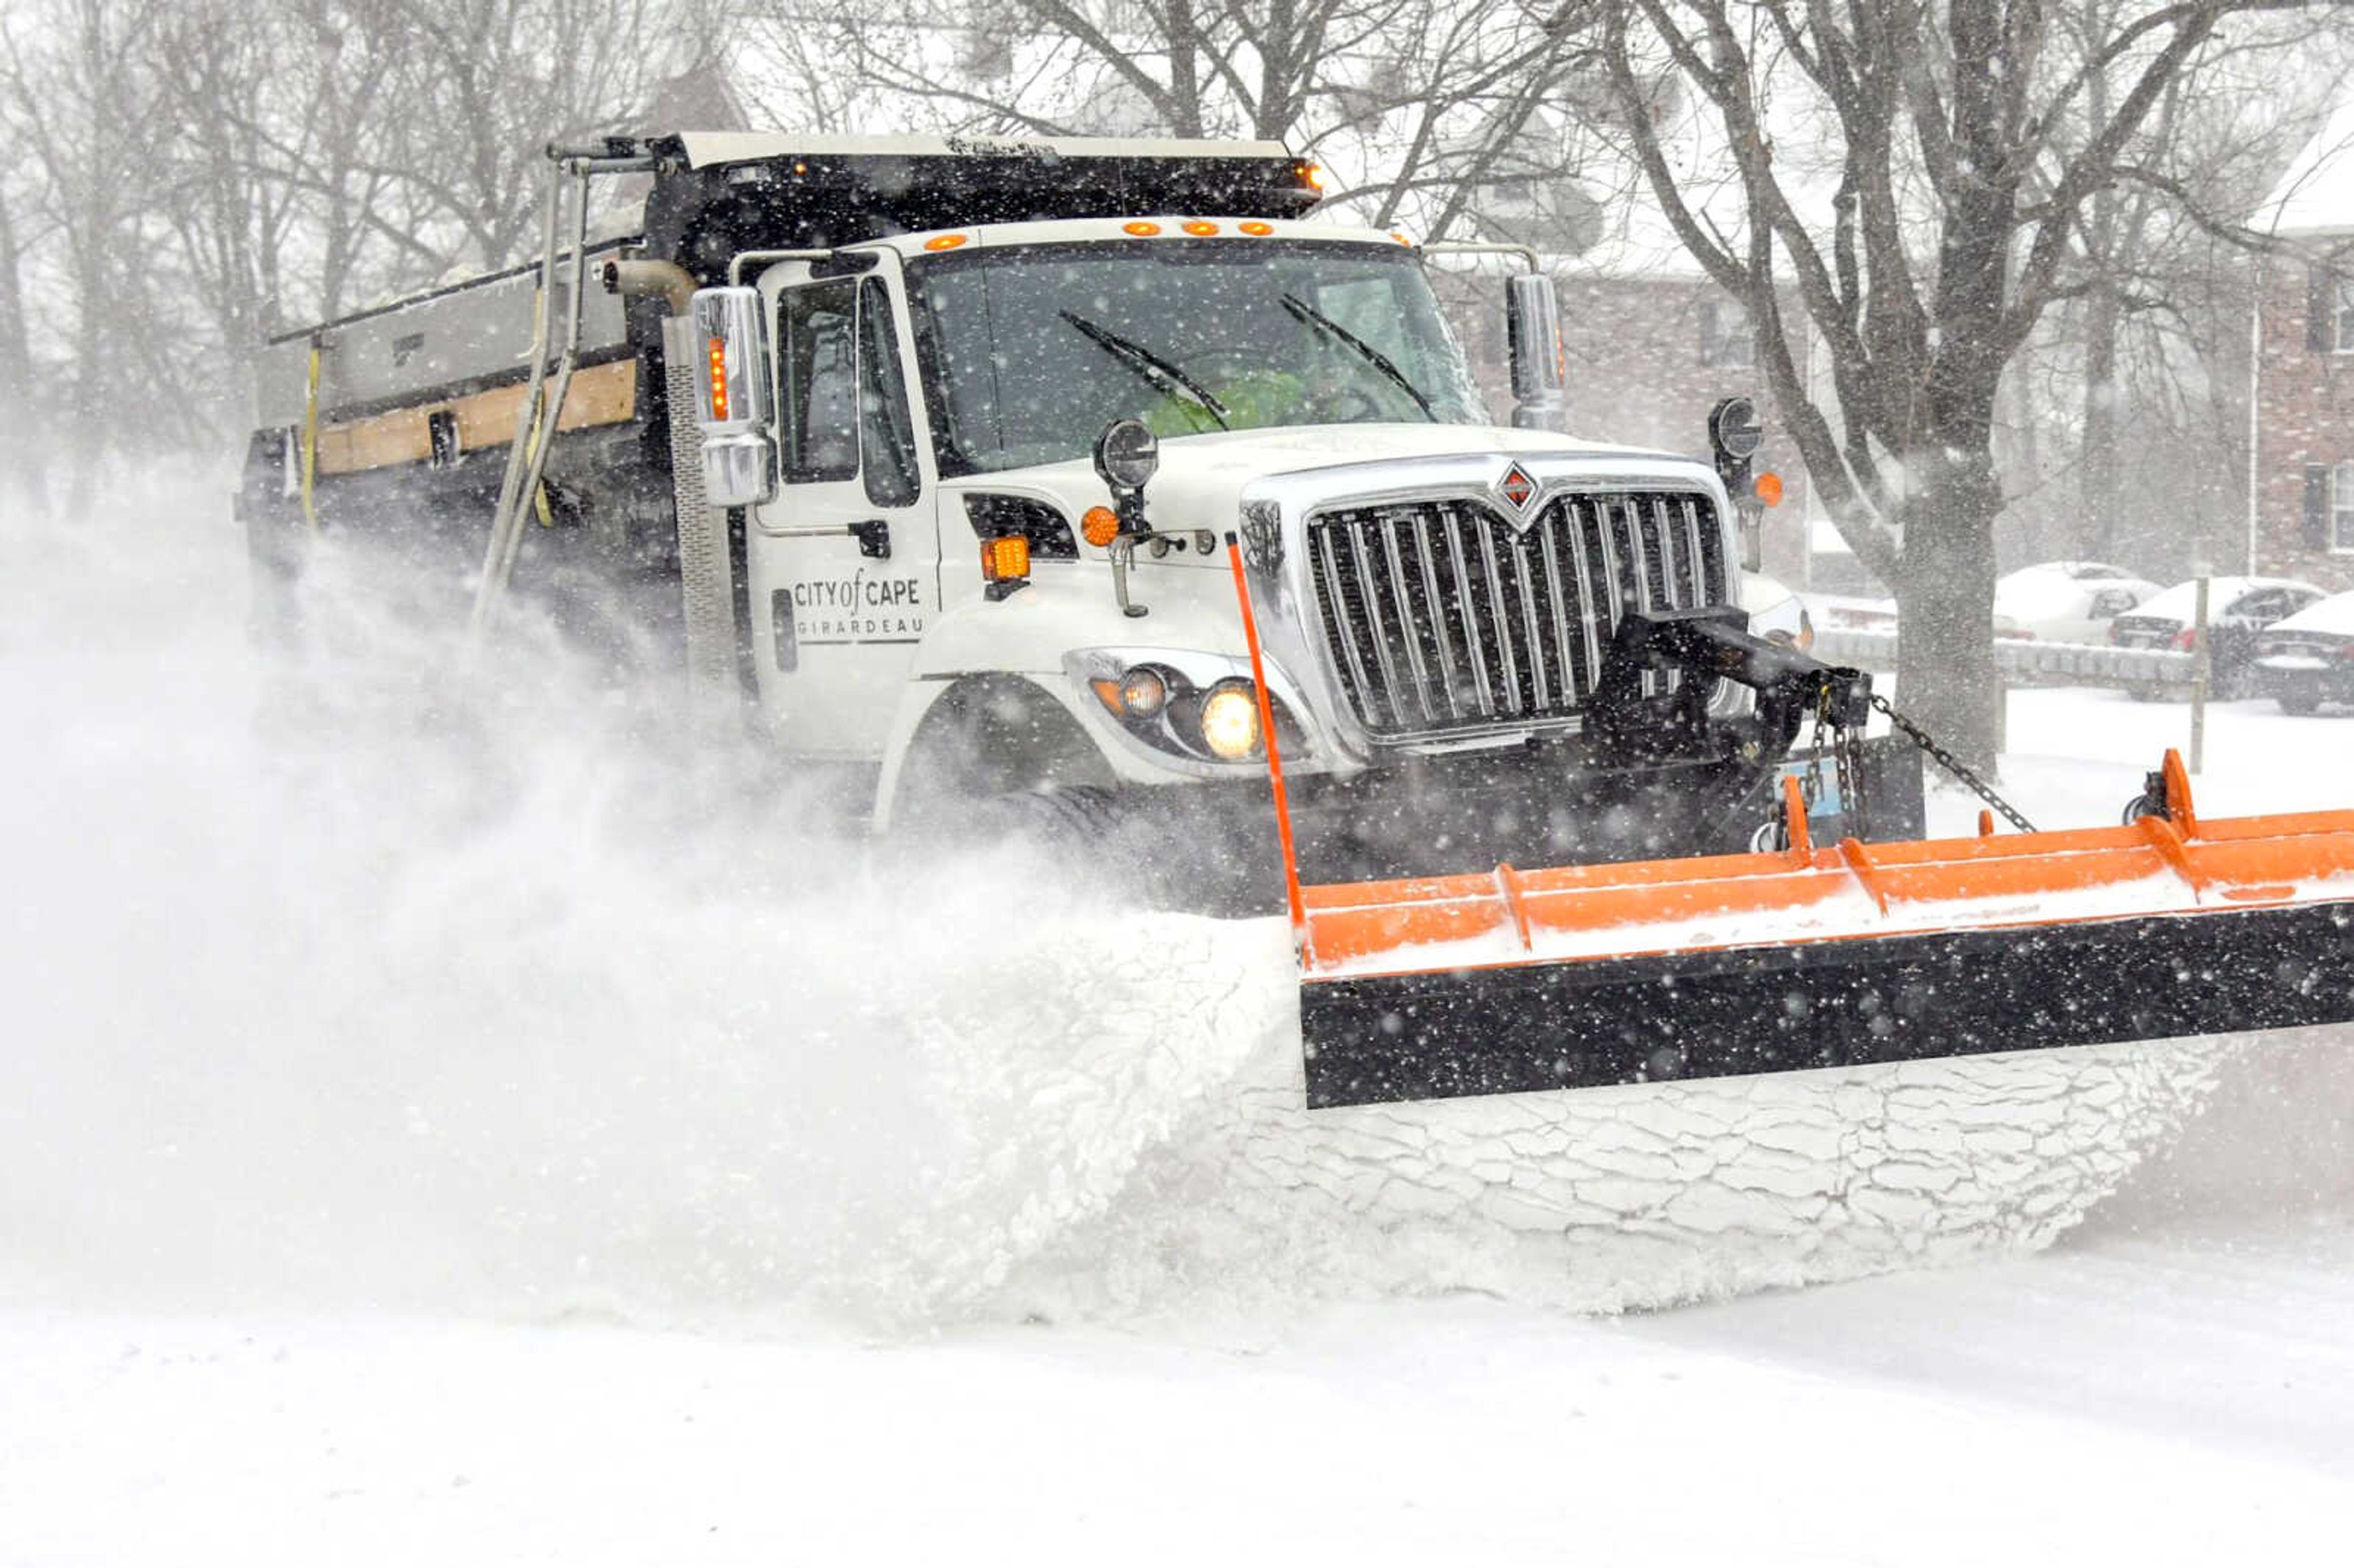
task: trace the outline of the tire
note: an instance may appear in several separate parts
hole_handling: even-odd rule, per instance
[[[1253,854],[1249,832],[1199,821],[1177,830],[1166,810],[1155,810],[1150,791],[1077,784],[1027,789],[977,800],[971,816],[988,830],[1033,847],[1055,872],[1077,885],[1110,892],[1122,901],[1146,908],[1231,918],[1274,914],[1284,907],[1280,882],[1267,877],[1268,854]]]
[[[2138,703],[2147,703],[2157,701],[2160,694],[2160,689],[2155,685],[2144,684],[2135,684],[2127,687],[2126,691],[2130,699]]]
[[[975,800],[971,814],[1003,835],[1032,843],[1058,857],[1090,857],[1109,848],[1122,813],[1116,808],[1117,791],[1101,786],[1075,785],[1026,789]]]
[[[2317,687],[2307,683],[2295,683],[2285,686],[2277,694],[2276,700],[2282,714],[2296,716],[2311,715],[2317,711],[2322,701]]]

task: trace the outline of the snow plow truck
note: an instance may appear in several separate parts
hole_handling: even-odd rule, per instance
[[[484,638],[516,599],[753,730],[797,768],[845,781],[877,832],[981,818],[1181,879],[1210,906],[1284,908],[1299,954],[1306,1092],[1311,1107],[1768,1072],[2342,1021],[2354,1015],[2354,811],[2205,821],[2170,755],[2122,826],[2007,833],[1923,840],[1920,735],[1858,673],[1750,631],[1739,591],[1757,541],[1751,471],[1761,433],[1744,398],[1717,405],[1702,457],[1595,445],[1561,431],[1564,368],[1551,285],[1530,255],[1505,284],[1513,422],[1491,424],[1424,270],[1436,247],[1315,220],[1317,173],[1278,143],[685,134],[553,147],[539,260],[286,335],[265,348],[239,498],[264,623],[296,621],[305,562],[343,537],[439,566],[451,636]]]

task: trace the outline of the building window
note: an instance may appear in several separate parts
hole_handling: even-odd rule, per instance
[[[1700,362],[1703,367],[1752,367],[1755,363],[1755,348],[1748,313],[1739,302],[1713,299],[1702,302]]]
[[[2308,268],[2306,298],[2307,311],[2306,348],[2313,354],[2354,354],[2354,275],[2342,275],[2327,267],[2317,265]]]
[[[2302,543],[2307,551],[2354,555],[2354,460],[2332,465],[2314,464],[2306,467]]]

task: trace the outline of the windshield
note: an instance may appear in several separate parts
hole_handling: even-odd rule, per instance
[[[1486,416],[1419,266],[1408,252],[1373,245],[1219,240],[1071,244],[954,252],[911,262],[908,274],[939,467],[949,476],[1085,457],[1107,422],[1132,416],[1165,438],[1226,429],[1361,421],[1484,423]]]

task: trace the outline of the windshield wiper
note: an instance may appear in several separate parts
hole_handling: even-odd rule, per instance
[[[1175,365],[1146,348],[1066,309],[1057,313],[1066,321],[1157,388],[1178,395],[1200,407],[1216,421],[1221,429],[1230,429],[1227,407]]]
[[[1411,397],[1429,422],[1438,422],[1430,401],[1386,355],[1298,296],[1288,292],[1280,296],[1280,302],[1295,318],[1320,328],[1352,350]]]

